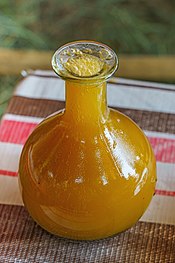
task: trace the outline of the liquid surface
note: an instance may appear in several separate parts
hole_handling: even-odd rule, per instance
[[[71,59],[70,57],[66,63],[64,63],[64,67],[71,73],[77,76],[82,77],[91,77],[96,75],[103,69],[104,63],[104,62],[97,57],[93,56],[94,55],[84,54],[83,53],[72,58]]]

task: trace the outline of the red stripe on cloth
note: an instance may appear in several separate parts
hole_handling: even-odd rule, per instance
[[[174,196],[173,197],[175,196],[175,191],[169,191],[156,189],[156,192],[155,190],[156,195],[170,196]]]
[[[18,172],[16,172],[5,170],[0,170],[0,175],[3,175],[7,176],[5,175],[10,176],[17,176],[18,174]]]
[[[148,137],[149,140],[153,148],[156,158],[157,161],[169,163],[174,163],[175,161],[175,140],[173,139],[164,138],[154,137]]]
[[[29,136],[36,126],[38,124],[34,123],[24,122],[20,122],[12,120],[3,120],[0,127],[0,141],[3,142],[7,142],[17,144],[24,144]],[[164,138],[156,137],[150,137],[148,138],[153,148],[156,158],[157,161],[170,163],[174,163],[175,161],[175,140],[173,139]]]
[[[0,141],[3,142],[7,142],[17,144],[24,144],[26,141],[28,137],[37,125],[36,123],[21,122],[10,120],[3,120],[0,127]]]

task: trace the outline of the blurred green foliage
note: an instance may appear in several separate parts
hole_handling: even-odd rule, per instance
[[[79,39],[91,39],[103,42],[122,53],[143,54],[174,54],[175,32],[175,15],[174,17],[175,4],[174,0],[158,0],[154,1],[146,0],[69,0],[64,1],[60,0],[32,0],[28,1],[22,0],[0,0],[0,47],[19,48],[42,49],[56,49],[61,45],[67,42]]]
[[[12,76],[4,76],[2,77],[1,75],[0,80],[0,119],[2,115],[11,97],[12,91],[14,90],[14,86],[16,82],[19,78],[20,77]]]

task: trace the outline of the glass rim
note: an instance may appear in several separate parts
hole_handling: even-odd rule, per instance
[[[105,44],[96,41],[90,40],[79,40],[77,41],[69,42],[63,45],[57,49],[54,53],[52,57],[52,62],[51,60],[52,67],[55,72],[61,79],[73,81],[80,81],[93,82],[104,81],[111,77],[118,68],[119,64],[118,57],[112,48],[111,48]],[[109,60],[105,59],[104,58],[104,63],[107,64],[108,62],[108,67],[106,71],[95,75],[93,76],[80,76],[72,74],[67,70],[63,67],[63,65],[61,61],[61,54],[67,50],[69,50],[73,48],[71,47],[76,47],[80,48],[80,51],[85,50],[89,46],[93,47],[96,52],[97,52],[96,57],[98,53],[96,49],[103,50],[111,54],[111,63],[109,66]]]

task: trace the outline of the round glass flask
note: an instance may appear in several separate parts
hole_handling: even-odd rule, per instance
[[[25,206],[32,217],[40,226],[51,233],[67,238],[83,240],[91,240],[103,238],[116,234],[127,229],[137,222],[148,206],[155,191],[156,173],[156,167],[155,158],[151,147],[146,137],[142,131],[131,119],[117,111],[107,107],[106,98],[106,81],[116,70],[118,63],[116,54],[108,46],[92,41],[76,41],[63,46],[57,50],[53,56],[52,63],[55,72],[65,81],[66,95],[66,107],[41,122],[29,137],[22,151],[19,168],[19,178],[22,196]]]

